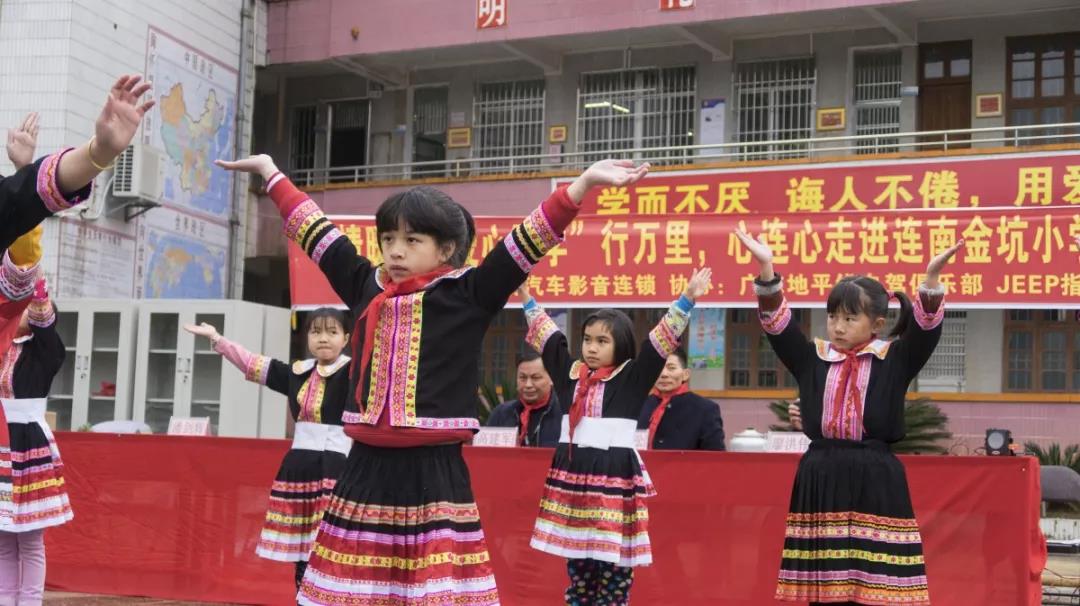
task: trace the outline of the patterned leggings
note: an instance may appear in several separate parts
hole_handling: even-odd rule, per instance
[[[565,593],[565,598],[567,606],[624,606],[629,604],[629,594],[633,581],[633,568],[622,567],[606,562],[590,559],[569,559],[567,563],[570,584]]]

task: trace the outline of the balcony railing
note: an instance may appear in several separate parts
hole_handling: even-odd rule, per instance
[[[434,178],[447,179],[494,178],[581,170],[593,162],[604,157],[630,158],[662,165],[694,166],[707,163],[769,161],[789,159],[817,159],[848,156],[867,156],[936,150],[949,151],[972,148],[1061,144],[1080,144],[1080,122],[1054,124],[822,137],[799,139],[615,150],[609,153],[587,152],[567,152],[554,156],[546,154],[499,157],[475,157],[434,161],[336,167],[325,167],[290,171],[290,176],[299,186],[313,186],[410,180]]]

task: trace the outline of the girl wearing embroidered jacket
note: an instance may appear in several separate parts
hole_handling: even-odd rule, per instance
[[[260,173],[284,220],[286,234],[310,255],[357,318],[352,337],[353,364],[350,373],[350,398],[343,418],[346,431],[356,442],[335,489],[314,546],[298,599],[301,604],[391,605],[396,604],[454,604],[460,606],[497,604],[498,596],[461,446],[480,427],[476,417],[477,355],[489,323],[537,262],[558,243],[589,189],[598,186],[625,186],[643,177],[648,167],[607,160],[593,165],[568,187],[561,187],[492,249],[476,268],[465,266],[476,230],[471,215],[448,196],[430,187],[417,187],[389,197],[376,212],[377,242],[366,242],[369,255],[380,251],[385,263],[377,266],[363,255],[304,193],[293,186],[266,155],[235,162],[218,162],[227,168]]]
[[[271,489],[269,506],[256,553],[263,558],[296,563],[295,580],[298,588],[305,571],[310,552],[328,501],[352,446],[352,441],[343,431],[342,416],[348,396],[348,365],[351,358],[343,353],[349,337],[347,314],[342,310],[325,307],[310,312],[305,325],[309,351],[313,357],[290,365],[264,355],[253,354],[240,345],[221,336],[213,325],[185,325],[188,332],[209,338],[214,349],[245,374],[246,378],[287,396],[295,425],[293,445],[283,460]]]
[[[764,237],[757,241],[738,229],[735,233],[761,266],[755,285],[762,326],[778,357],[798,381],[800,414],[803,430],[811,440],[810,450],[801,458],[793,487],[776,598],[782,601],[808,601],[814,603],[921,606],[930,604],[920,536],[902,464],[889,450],[889,444],[904,438],[904,405],[906,389],[932,354],[941,335],[944,289],[939,280],[940,272],[963,244],[962,240],[932,259],[914,303],[902,292],[888,293],[879,281],[863,276],[849,276],[839,281],[830,293],[827,304],[829,340],[806,341],[784,298],[780,276],[773,271],[772,253]],[[888,339],[881,339],[890,297],[900,302],[900,317]]]
[[[41,604],[44,590],[45,566],[44,528],[67,523],[73,516],[62,473],[63,464],[52,433],[45,421],[46,399],[53,379],[64,361],[65,347],[55,329],[56,314],[43,279],[38,279],[33,286],[28,308],[24,311],[14,340],[10,342],[0,365],[0,399],[6,419],[4,430],[10,448],[0,448],[0,457],[11,461],[11,479],[0,484],[0,604]]]
[[[711,270],[704,267],[693,274],[684,292],[648,336],[635,357],[635,340],[630,319],[620,311],[605,308],[588,316],[582,326],[582,360],[571,358],[566,338],[524,287],[520,290],[529,327],[526,339],[541,354],[560,401],[573,403],[564,419],[562,433],[549,471],[531,541],[532,548],[567,558],[570,583],[564,596],[568,605],[612,605],[628,603],[634,567],[652,564],[646,498],[656,495],[654,488],[633,446],[638,417],[649,393],[663,369],[669,355],[677,349],[695,301],[710,286]]]

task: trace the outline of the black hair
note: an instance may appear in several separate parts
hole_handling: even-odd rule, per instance
[[[345,310],[333,307],[321,307],[309,312],[305,320],[303,334],[309,334],[316,321],[323,320],[325,326],[325,321],[328,320],[338,323],[342,327],[343,333],[348,334],[350,331],[349,313]]]
[[[878,280],[861,275],[843,277],[831,290],[826,305],[827,313],[834,315],[837,311],[854,314],[864,313],[874,320],[887,317],[890,294]],[[895,337],[905,333],[913,318],[913,306],[907,295],[901,291],[894,291],[891,295],[898,299],[901,308],[899,317],[889,337]]]
[[[688,356],[686,351],[682,347],[678,347],[670,354],[677,357],[683,369],[689,369],[688,360]]]
[[[529,350],[517,356],[515,362],[515,367],[519,366],[524,363],[542,359],[541,358],[541,355],[533,350]]]
[[[614,343],[614,358],[613,362],[616,367],[636,356],[636,341],[633,330],[633,322],[624,312],[613,309],[601,309],[588,315],[582,325],[582,338],[584,338],[585,329],[595,323],[601,323],[605,325],[612,336]]]
[[[392,195],[381,204],[376,213],[376,226],[378,235],[396,230],[404,223],[413,232],[432,236],[440,247],[454,245],[454,251],[447,263],[456,268],[462,267],[468,258],[476,232],[475,221],[467,210],[442,191],[428,186],[418,186]]]

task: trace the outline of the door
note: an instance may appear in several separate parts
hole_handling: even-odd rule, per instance
[[[446,159],[446,136],[448,124],[448,86],[416,88],[414,92],[414,114],[412,118],[413,138],[413,162],[434,162]],[[413,168],[413,174],[420,176],[437,176],[445,173],[445,164],[433,164]]]
[[[920,131],[971,129],[971,41],[958,41],[953,42],[919,45],[919,75],[918,126]],[[970,137],[966,135],[929,135],[921,138],[919,150],[970,147]],[[925,145],[941,141],[942,145]]]
[[[335,102],[329,105],[330,110],[329,173],[331,182],[352,182],[358,180],[365,180],[365,173],[363,169],[357,171],[355,167],[362,167],[367,164],[368,126],[369,103],[365,100]]]

